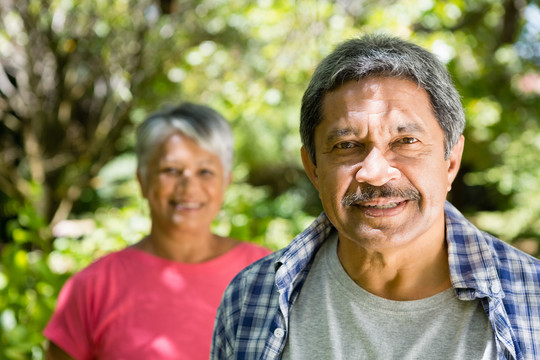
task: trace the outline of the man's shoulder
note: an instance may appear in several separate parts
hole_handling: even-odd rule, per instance
[[[235,289],[248,287],[254,284],[264,285],[268,286],[274,282],[275,274],[275,269],[276,263],[286,249],[282,249],[266,256],[249,265],[239,272],[233,279],[229,285],[229,288],[235,288]]]
[[[471,223],[456,209],[448,203],[445,207],[447,218],[447,239],[449,247],[450,261],[459,277],[467,282],[473,278],[477,279],[476,284],[486,279],[500,281],[503,290],[509,290],[513,292],[522,285],[533,293],[540,295],[540,260],[520,250],[508,243],[490,234],[479,229]]]
[[[261,259],[246,267],[235,276],[226,289],[222,298],[218,311],[216,319],[216,328],[219,334],[224,329],[228,329],[227,334],[235,329],[246,321],[251,324],[255,321],[254,317],[263,322],[272,317],[266,314],[277,310],[277,298],[275,270],[275,263],[284,250],[280,250]]]
[[[458,246],[469,248],[469,252],[482,250],[486,250],[490,252],[493,258],[502,263],[520,262],[529,265],[540,271],[540,260],[524,252],[510,244],[498,238],[493,235],[479,229],[467,220],[464,215],[451,205],[447,203],[445,210],[448,217],[447,226],[450,230],[451,236],[451,240]],[[477,245],[482,247],[476,250]]]
[[[508,243],[490,234],[481,231],[484,240],[485,240],[491,250],[494,260],[498,263],[498,268],[506,269],[522,273],[537,274],[535,281],[536,281],[540,287],[540,260],[528,254]],[[504,276],[504,271],[500,273]]]
[[[254,284],[258,286],[268,286],[276,282],[276,274],[280,268],[277,282],[281,281],[281,285],[285,286],[303,270],[312,259],[333,228],[324,211],[302,232],[295,237],[286,247],[271,254],[255,262],[244,269],[234,278],[229,287],[239,287],[250,286]]]
[[[276,263],[285,250],[283,249],[258,260],[245,268],[236,275],[226,289],[216,315],[212,344],[211,359],[219,359],[244,357],[249,351],[258,356],[263,351],[271,324],[278,310],[278,294],[276,290],[275,269]]]

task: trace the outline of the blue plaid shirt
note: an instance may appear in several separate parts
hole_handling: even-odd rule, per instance
[[[540,359],[540,261],[519,251],[500,240],[479,230],[466,220],[460,212],[447,202],[445,206],[447,240],[452,285],[459,299],[465,301],[480,299],[494,331],[499,359]],[[231,283],[225,293],[216,318],[212,348],[211,359],[280,359],[287,339],[289,313],[304,283],[318,249],[334,229],[324,212],[303,232],[296,237],[289,246],[256,262],[241,272]]]

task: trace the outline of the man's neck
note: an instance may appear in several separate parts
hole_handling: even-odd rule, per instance
[[[381,251],[371,251],[352,241],[339,239],[338,248],[338,256],[345,271],[355,282],[365,290],[375,295],[392,300],[401,301],[416,300],[429,297],[441,292],[451,287],[448,259],[447,245],[444,237],[438,241],[434,239],[426,242],[414,242],[402,248],[394,248]]]

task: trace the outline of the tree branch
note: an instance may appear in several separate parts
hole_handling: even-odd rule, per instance
[[[487,13],[492,5],[488,4],[484,4],[481,8],[473,11],[466,12],[459,22],[454,25],[449,27],[445,27],[429,28],[418,22],[412,25],[412,30],[416,32],[430,33],[440,31],[446,31],[453,32],[461,30],[468,27],[474,26],[482,22],[485,14]]]

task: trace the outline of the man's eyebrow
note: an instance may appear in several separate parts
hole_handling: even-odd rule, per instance
[[[358,133],[351,128],[341,128],[339,129],[335,129],[330,132],[326,138],[326,142],[329,143],[333,142],[334,140],[345,136],[351,135],[355,135]]]
[[[414,123],[410,123],[408,124],[404,124],[398,125],[396,129],[398,133],[402,133],[413,132],[411,133],[417,132],[422,133],[426,133],[426,129],[422,126],[420,124]]]

